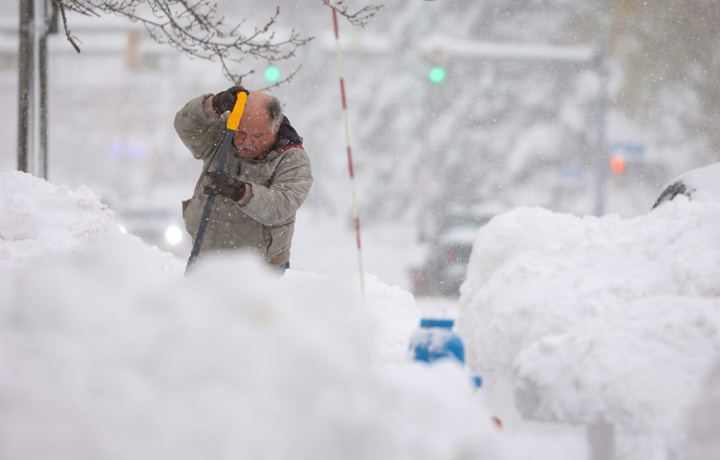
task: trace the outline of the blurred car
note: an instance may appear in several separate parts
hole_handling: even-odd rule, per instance
[[[696,193],[706,193],[720,199],[720,161],[709,165],[688,171],[678,176],[665,185],[656,201],[652,207],[653,209],[668,201],[673,200],[676,196],[681,195],[688,197],[690,200]]]
[[[478,229],[490,221],[493,215],[454,215],[447,217],[441,229],[429,242],[429,251],[426,259],[422,267],[411,270],[411,289],[414,294],[424,296],[459,296],[459,288],[465,279],[467,266],[472,252],[473,245]]]
[[[185,230],[183,222],[179,212],[173,212],[165,208],[142,208],[138,207],[125,209],[117,213],[116,221],[122,232],[139,237],[144,243],[156,246],[162,250],[173,253],[181,257],[189,255],[191,247],[190,237]]]

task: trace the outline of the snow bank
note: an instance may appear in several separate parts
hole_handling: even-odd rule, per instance
[[[581,218],[539,209],[519,208],[498,217],[481,229],[475,242],[466,280],[460,292],[459,329],[467,345],[468,365],[485,375],[487,397],[506,418],[515,405],[524,417],[540,421],[577,424],[609,423],[615,427],[617,458],[658,459],[681,448],[687,411],[699,392],[710,361],[718,355],[720,343],[720,202],[677,199],[647,214],[626,220],[613,216]]]
[[[171,254],[141,246],[138,238],[121,234],[114,220],[114,212],[107,208],[91,190],[83,186],[74,191],[67,187],[55,185],[21,172],[0,172],[0,263],[15,265],[37,259],[78,252],[90,246],[101,243],[107,246],[126,245],[138,255],[145,251],[149,262],[163,271],[181,273],[181,267]]]
[[[685,458],[696,460],[716,460],[720,450],[720,358],[714,362],[703,387],[703,391],[694,403],[688,415],[690,420],[688,448]]]
[[[365,300],[358,293],[356,279],[290,271],[280,280],[248,254],[208,259],[189,277],[181,276],[185,264],[118,231],[111,214],[87,188],[73,191],[18,173],[0,174],[3,197],[0,219],[0,364],[4,377],[0,381],[0,458],[212,459],[457,459],[504,458],[488,413],[475,396],[461,367],[451,364],[428,367],[406,360],[407,339],[418,318],[411,295],[369,276]]]

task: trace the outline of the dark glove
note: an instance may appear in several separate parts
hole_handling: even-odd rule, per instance
[[[240,201],[245,194],[247,188],[245,183],[235,179],[224,172],[215,171],[213,172],[207,172],[206,175],[208,179],[203,189],[203,193],[206,195],[222,195],[236,201]]]
[[[233,109],[237,101],[237,92],[244,92],[249,95],[248,90],[241,86],[236,85],[224,91],[214,95],[212,101],[212,108],[218,115],[222,114]]]

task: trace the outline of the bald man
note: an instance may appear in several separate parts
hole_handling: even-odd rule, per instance
[[[250,92],[239,86],[234,86],[215,95],[208,94],[192,99],[176,114],[174,125],[177,133],[194,157],[203,161],[203,168],[191,199],[183,202],[183,216],[188,233],[195,239],[208,195],[216,197],[199,256],[231,250],[246,249],[256,252],[273,268],[282,273],[289,267],[291,245],[296,213],[308,195],[313,181],[309,159],[303,147],[302,140],[283,113],[278,99],[266,93]],[[229,111],[233,108],[239,91],[248,93],[247,101],[223,171],[216,171]]]

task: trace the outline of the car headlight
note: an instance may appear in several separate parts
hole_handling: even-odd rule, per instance
[[[180,228],[176,226],[171,226],[166,229],[165,236],[166,241],[171,245],[176,245],[181,242],[183,237],[182,232]]]

